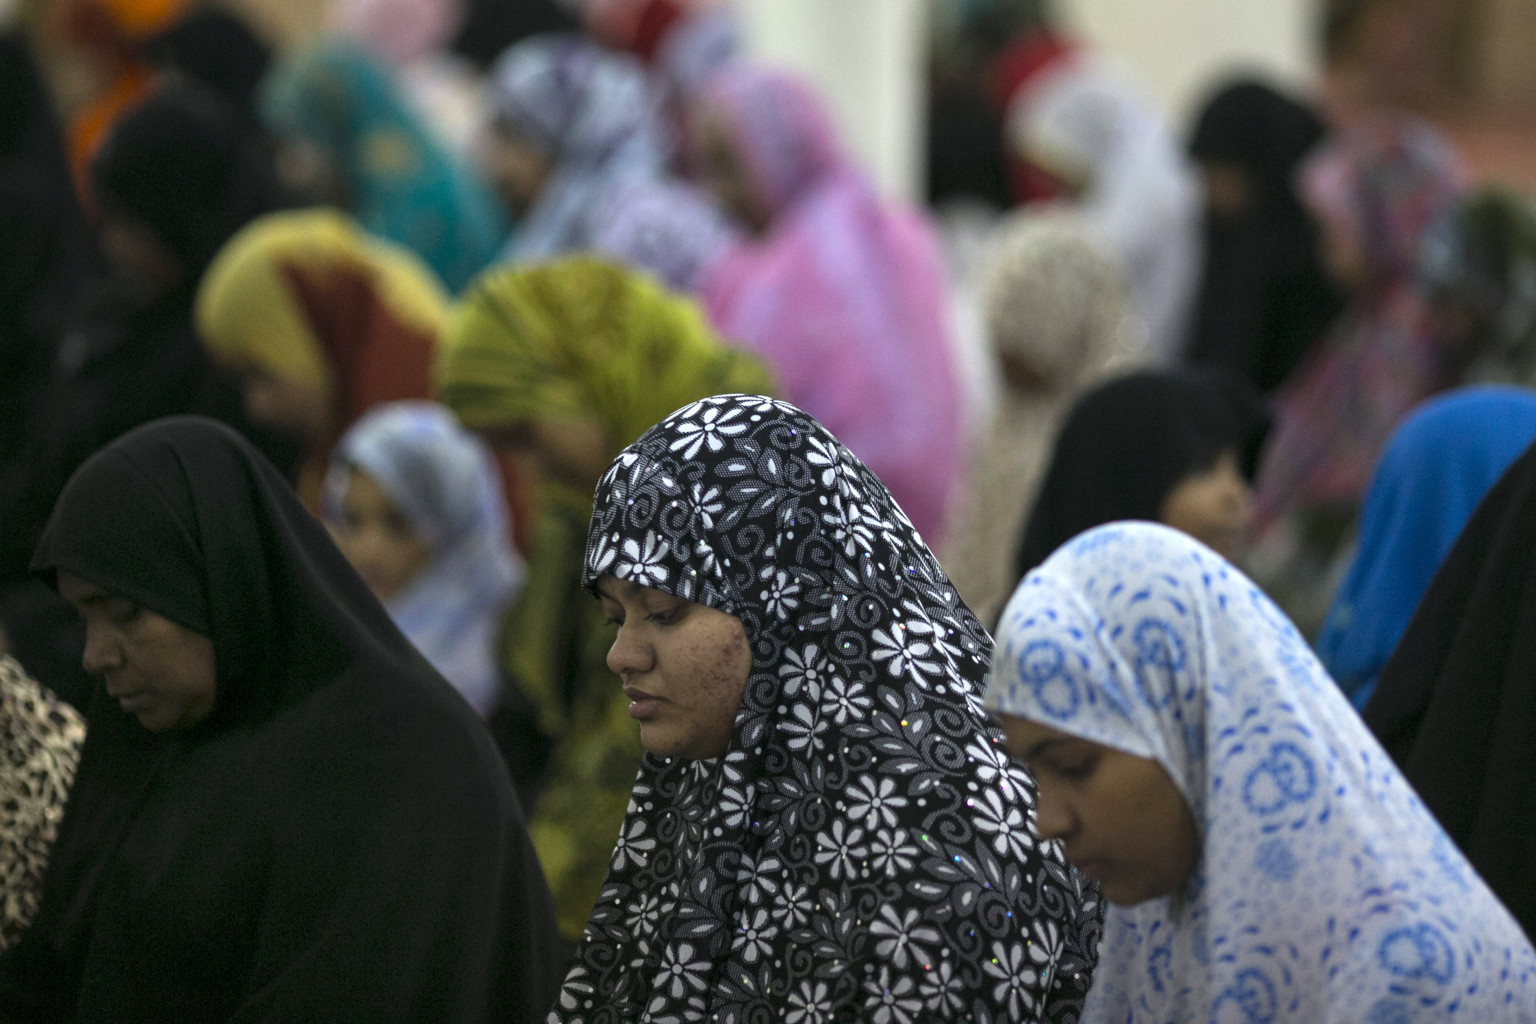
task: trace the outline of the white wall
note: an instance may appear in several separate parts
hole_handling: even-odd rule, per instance
[[[748,52],[759,58],[798,71],[819,86],[831,107],[845,145],[869,169],[884,192],[911,198],[921,194],[925,46],[926,0],[738,0]]]
[[[1314,41],[1319,0],[1054,0],[1060,19],[1101,52],[1115,59],[1139,79],[1181,135],[1216,80],[1232,70],[1262,69],[1276,80],[1306,89],[1313,81],[1317,69]]]

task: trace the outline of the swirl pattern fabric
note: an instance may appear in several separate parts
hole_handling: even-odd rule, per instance
[[[1124,1024],[1181,1022],[1410,1024],[1423,1021],[1511,1022],[1536,1020],[1536,956],[1517,925],[1438,826],[1283,614],[1235,568],[1188,537],[1158,525],[1117,523],[1087,532],[1065,546],[1025,579],[1004,612],[988,705],[1161,764],[1187,800],[1203,838],[1203,859],[1182,893],[1130,907],[1108,907],[1103,946],[1083,1020]]]
[[[732,394],[702,400],[673,413],[621,454],[598,486],[583,579],[588,587],[607,573],[740,617],[753,647],[752,668],[728,752],[707,762],[646,757],[601,896],[550,1022],[750,1022],[1076,1021],[1097,939],[1098,899],[1033,828],[1034,780],[1010,760],[979,702],[991,641],[877,478],[813,419],[787,403]]]

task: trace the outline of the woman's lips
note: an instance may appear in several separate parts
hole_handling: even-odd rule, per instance
[[[120,696],[116,698],[122,710],[131,715],[136,715],[146,708],[151,702],[153,698],[151,694],[145,693]]]
[[[630,698],[628,712],[632,718],[642,721],[649,717],[663,701],[659,698],[632,687],[624,687],[624,694]]]

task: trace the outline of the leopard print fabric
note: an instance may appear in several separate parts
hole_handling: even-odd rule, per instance
[[[0,898],[0,949],[8,948],[28,927],[37,909],[45,870],[73,781],[85,735],[85,725],[80,714],[26,675],[21,665],[8,656],[0,655],[0,724],[4,737],[4,756],[0,763]]]

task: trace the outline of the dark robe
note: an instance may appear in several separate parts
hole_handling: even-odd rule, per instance
[[[1389,660],[1363,713],[1365,720],[1442,826],[1529,935],[1536,935],[1536,699],[1536,447],[1527,451],[1482,500],[1435,576]]]
[[[179,416],[136,429],[91,458],[65,488],[33,563],[46,579],[62,569],[213,640],[217,691],[212,714],[190,729],[152,735],[100,690],[91,705],[82,761],[32,930],[0,960],[0,1019],[21,1021],[204,1022],[264,1021],[535,1022],[548,1011],[559,976],[552,905],[500,757],[474,712],[411,646],[279,474],[240,436],[213,421]]]

